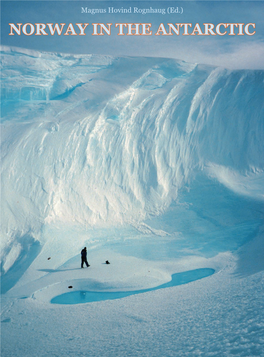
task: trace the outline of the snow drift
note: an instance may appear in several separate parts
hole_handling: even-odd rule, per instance
[[[205,189],[211,185],[226,186],[233,198],[237,195],[256,203],[258,214],[254,228],[259,227],[263,214],[264,188],[264,72],[244,70],[234,71],[161,58],[118,58],[109,56],[52,54],[14,49],[3,47],[2,52],[2,87],[1,98],[2,106],[1,169],[2,196],[1,200],[2,222],[1,234],[2,272],[8,271],[26,249],[26,242],[36,250],[36,241],[43,245],[48,238],[43,233],[45,227],[52,224],[80,225],[86,228],[93,227],[130,225],[139,229],[166,235],[170,231],[160,224],[151,228],[144,223],[154,217],[164,217],[175,208],[179,216],[180,203],[185,210],[190,201],[180,198],[181,193],[190,191],[207,197],[207,206],[214,193]],[[219,195],[214,197],[214,207],[221,205],[223,196],[220,188]],[[175,222],[174,231],[184,232]],[[249,212],[245,211],[241,221]],[[248,228],[247,237],[251,234]]]

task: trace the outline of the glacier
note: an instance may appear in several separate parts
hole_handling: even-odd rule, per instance
[[[1,46],[1,256],[2,294],[4,303],[16,298],[18,312],[23,307],[30,316],[30,301],[41,303],[52,322],[51,313],[59,307],[46,308],[48,302],[58,294],[68,292],[61,286],[72,279],[80,290],[88,284],[85,271],[77,277],[73,267],[79,267],[79,251],[86,244],[94,261],[103,259],[103,252],[123,264],[123,272],[111,265],[112,273],[105,273],[100,266],[91,283],[105,291],[116,289],[121,291],[149,289],[167,283],[175,272],[204,268],[214,269],[216,273],[211,277],[195,283],[200,294],[204,285],[212,293],[214,284],[220,284],[223,292],[225,283],[230,277],[222,276],[225,271],[238,277],[232,283],[228,291],[236,297],[235,287],[244,286],[247,291],[241,301],[245,302],[252,291],[259,291],[251,326],[253,332],[264,328],[259,315],[263,284],[257,285],[263,276],[264,158],[264,70],[233,70],[165,58],[119,57],[96,55],[76,55],[42,52]],[[259,334],[247,345],[242,343],[237,350],[240,355],[261,355],[260,341],[264,334]],[[178,289],[177,303],[185,311],[179,296],[191,302],[193,283]],[[155,292],[149,324],[155,314],[155,303],[168,292]],[[178,355],[197,356],[201,346],[184,352],[184,341]],[[204,350],[205,355],[225,355],[215,339],[216,350]],[[139,304],[147,298],[141,295],[124,299]],[[104,356],[103,351],[94,345],[91,355]],[[169,357],[174,353],[157,348],[155,352]],[[153,341],[149,335],[147,356],[151,356],[151,345]],[[10,355],[10,349],[4,345],[6,355],[18,356],[18,351]],[[80,355],[66,352],[61,346],[59,355]],[[118,311],[118,301],[112,303],[113,311]],[[235,354],[235,349],[229,344],[229,355]],[[239,280],[249,277],[251,285]],[[108,356],[121,355],[114,349]],[[245,328],[236,320],[241,332]],[[138,355],[127,347],[131,356]]]

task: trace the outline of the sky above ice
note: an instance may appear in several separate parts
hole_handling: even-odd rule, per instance
[[[264,69],[264,26],[263,19],[264,1],[258,1],[164,1],[12,1],[8,1],[2,1],[1,8],[2,17],[1,26],[3,45],[13,46],[52,52],[98,54],[115,55],[171,57],[188,61],[223,66],[233,68],[245,68]],[[145,23],[152,23],[153,34],[161,23],[197,23],[202,24],[206,22],[215,24],[220,23],[256,23],[256,34],[252,36],[156,36],[117,36],[117,30],[114,26],[116,22]],[[86,23],[90,24],[86,36],[24,36],[9,36],[9,23],[67,23]],[[151,7],[155,9],[166,9],[170,6],[183,8],[183,14],[133,14],[134,7],[141,9],[147,9]],[[113,23],[111,36],[91,36],[91,23]],[[132,6],[132,14],[109,13],[108,8],[113,7],[117,9],[128,8]],[[106,14],[95,14],[81,13],[82,7],[86,7],[90,9],[106,9]]]

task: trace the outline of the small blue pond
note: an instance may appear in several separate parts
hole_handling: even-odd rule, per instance
[[[210,268],[204,268],[173,274],[172,276],[172,280],[169,282],[156,287],[147,289],[132,291],[114,291],[110,292],[100,291],[75,291],[67,293],[62,294],[55,297],[51,300],[51,303],[56,304],[77,304],[109,300],[119,299],[133,295],[166,288],[180,285],[189,283],[209,276],[214,274],[215,270]]]

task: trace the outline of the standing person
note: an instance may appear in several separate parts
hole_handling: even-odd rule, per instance
[[[83,268],[83,264],[85,263],[87,267],[91,266],[88,264],[87,257],[87,251],[86,247],[84,247],[81,252],[81,268]]]

